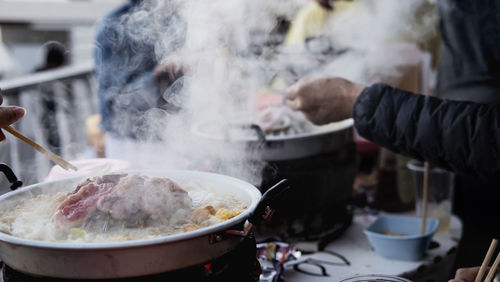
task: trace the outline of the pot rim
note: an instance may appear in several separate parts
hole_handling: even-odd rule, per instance
[[[409,161],[406,166],[409,170],[416,172],[424,172],[425,168],[424,167],[424,162],[419,161],[414,159],[413,159]],[[453,172],[450,171],[440,167],[432,167],[430,170],[430,172],[435,173],[446,174],[450,174],[451,176]]]
[[[354,126],[354,118],[349,118],[337,122],[333,122],[328,124],[319,126],[315,126],[315,131],[311,132],[304,133],[291,135],[277,136],[270,135],[265,137],[267,142],[286,141],[298,140],[312,138],[330,134],[348,129]],[[210,134],[202,131],[200,128],[204,123],[196,123],[192,128],[192,132],[197,135],[208,139],[217,140],[225,140],[224,136],[220,135]],[[228,141],[245,142],[252,142],[259,141],[257,136],[253,136],[250,138],[234,138]]]
[[[256,187],[249,183],[233,177],[221,174],[192,170],[127,170],[122,173],[136,173],[162,175],[166,176],[174,174],[188,176],[202,175],[205,177],[217,178],[234,183],[235,189],[245,189],[251,201],[249,207],[239,215],[220,223],[192,231],[169,235],[156,238],[113,242],[101,242],[97,243],[91,242],[73,242],[69,243],[65,242],[55,242],[27,239],[10,235],[0,232],[0,241],[21,246],[50,249],[71,250],[75,251],[119,249],[140,247],[188,240],[192,238],[200,237],[226,230],[246,220],[250,214],[257,206],[261,197],[261,193]],[[33,184],[5,194],[0,196],[0,204],[10,198],[19,194],[28,193],[43,186],[65,182],[72,183],[79,179],[89,178],[79,176],[68,178],[55,180]]]

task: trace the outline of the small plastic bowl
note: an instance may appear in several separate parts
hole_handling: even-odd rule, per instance
[[[439,225],[439,220],[435,218],[427,218],[425,234],[421,235],[421,229],[422,219],[418,217],[412,216],[386,215],[381,215],[363,230],[368,240],[374,248],[376,253],[383,257],[390,259],[409,261],[419,261],[429,246],[431,240]]]
[[[410,280],[408,280],[404,278],[396,276],[371,274],[373,275],[362,275],[356,276],[339,281],[341,282],[413,282]]]

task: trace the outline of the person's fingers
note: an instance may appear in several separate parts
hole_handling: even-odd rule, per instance
[[[173,78],[179,75],[182,75],[182,66],[177,64],[169,64],[171,65],[166,65],[164,69],[164,72],[168,74],[171,78]]]
[[[295,99],[287,100],[286,101],[286,105],[292,109],[293,110],[298,111],[302,109],[302,99],[298,98]]]
[[[472,267],[470,268],[461,268],[456,271],[454,279],[457,282],[463,282],[474,281],[475,278],[478,273],[479,269],[479,267]]]
[[[4,103],[3,102],[3,96],[1,88],[0,90],[0,104]]]
[[[292,110],[299,111],[307,112],[308,111],[313,111],[317,110],[319,105],[317,104],[313,98],[308,96],[307,97],[301,96],[299,96],[293,99],[289,99],[285,100],[286,105],[292,109]]]
[[[327,116],[325,112],[320,109],[310,109],[312,110],[304,111],[303,112],[305,117],[314,124],[317,125],[323,125],[328,123],[331,122],[330,118]]]
[[[191,66],[188,64],[181,64],[183,65],[179,65],[181,66],[181,70],[182,74],[186,75],[190,75],[188,74],[192,73]]]
[[[161,66],[157,65],[159,66],[156,66],[153,70],[153,75],[156,76],[160,76],[158,75],[162,72],[161,70]]]
[[[298,83],[296,83],[292,85],[285,90],[284,95],[286,99],[291,100],[296,99],[298,95],[300,88],[300,84]]]
[[[175,67],[175,71],[177,74],[181,74],[185,73],[186,69],[186,67],[184,65],[180,64],[175,64],[174,67]]]
[[[181,64],[170,62],[171,63],[166,62],[162,64],[157,66],[153,71],[154,76],[155,76],[159,83],[160,82],[166,82],[170,84],[185,74],[185,69],[183,65]]]
[[[284,94],[286,98],[292,100],[308,92],[308,88],[310,83],[316,78],[312,76],[304,76],[292,85],[290,86],[286,89]]]
[[[5,107],[0,107],[0,128],[6,127],[7,126],[13,123],[24,116],[25,114],[25,109],[20,107],[14,106],[7,106]]]

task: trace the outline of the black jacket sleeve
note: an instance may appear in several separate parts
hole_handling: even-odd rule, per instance
[[[395,152],[421,160],[426,160],[433,164],[461,173],[490,178],[500,179],[500,104],[483,104],[445,100],[395,89],[383,84],[376,84],[365,89],[357,100],[354,106],[354,113],[355,127],[361,136]]]

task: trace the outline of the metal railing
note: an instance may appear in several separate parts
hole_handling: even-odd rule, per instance
[[[16,105],[24,107],[27,112],[26,116],[14,124],[17,129],[36,142],[69,160],[79,158],[83,156],[92,156],[93,151],[89,148],[85,122],[89,116],[98,112],[98,106],[96,89],[93,77],[93,64],[90,62],[61,67],[56,69],[34,73],[6,80],[0,80],[0,85],[4,98],[4,105]],[[9,165],[23,182],[27,184],[43,181],[53,164],[50,160],[21,141],[11,137],[7,134],[7,142],[0,143],[0,161]],[[5,185],[0,184],[0,193],[5,192]]]
[[[91,75],[93,68],[93,62],[85,62],[75,65],[65,66],[52,70],[43,71],[5,80],[0,80],[0,88],[5,96],[16,95],[18,92],[29,88],[36,87],[44,83],[51,83],[55,81],[78,79]]]

